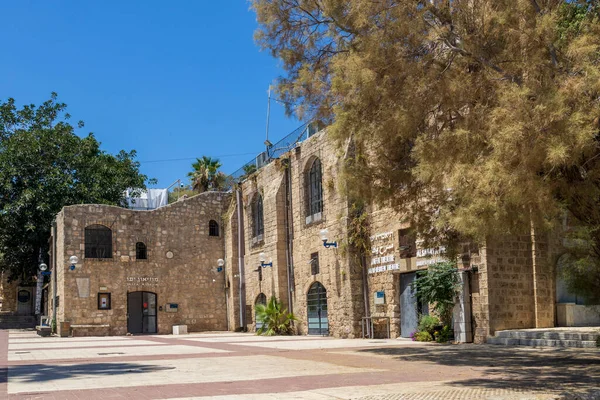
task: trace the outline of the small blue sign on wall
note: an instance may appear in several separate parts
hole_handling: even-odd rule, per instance
[[[376,291],[374,297],[374,302],[376,305],[379,304],[385,304],[385,292],[383,291]]]
[[[49,276],[51,275],[51,271],[43,271],[42,270],[41,275],[45,276]]]

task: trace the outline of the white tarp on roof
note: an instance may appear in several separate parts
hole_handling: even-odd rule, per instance
[[[141,191],[139,197],[132,197],[133,190],[129,189],[126,192],[126,201],[128,208],[135,210],[152,210],[164,206],[168,204],[168,189],[149,189]]]

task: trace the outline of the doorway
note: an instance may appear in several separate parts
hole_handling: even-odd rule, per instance
[[[33,288],[19,287],[17,291],[17,315],[33,315]]]
[[[308,335],[318,335],[329,336],[329,330],[327,308],[327,294],[326,290],[322,284],[318,282],[314,282],[311,286],[308,292],[307,297],[308,325]]]
[[[416,272],[400,274],[400,297],[401,325],[400,329],[401,337],[406,338],[410,338],[411,334],[417,330],[420,315],[428,315],[428,305],[418,302],[416,295],[411,285],[416,278]]]
[[[127,327],[129,333],[135,334],[144,333],[157,333],[157,313],[156,307],[157,303],[156,298],[156,294],[151,292],[140,291],[138,292],[132,292],[128,293],[128,303],[127,301],[128,319]]]
[[[256,331],[263,327],[263,322],[258,319],[257,307],[256,306],[258,305],[262,305],[266,306],[267,304],[267,299],[265,294],[261,293],[257,296],[255,303],[255,324]]]

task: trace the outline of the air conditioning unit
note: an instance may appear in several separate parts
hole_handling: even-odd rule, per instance
[[[269,159],[267,152],[261,152],[256,158],[256,168],[259,169],[266,165],[268,163]]]

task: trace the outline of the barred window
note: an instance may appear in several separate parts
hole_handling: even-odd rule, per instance
[[[95,258],[99,259],[108,258],[112,258],[112,232],[110,228],[102,225],[91,225],[85,228],[85,258]]]
[[[318,158],[313,161],[308,174],[308,200],[307,215],[314,215],[323,212],[323,202],[322,179],[321,161]]]
[[[141,260],[146,260],[147,258],[147,249],[146,245],[142,242],[137,242],[136,245],[136,259]]]
[[[414,230],[410,228],[405,229],[400,229],[398,232],[399,241],[400,259],[416,257],[417,248],[416,247],[416,235]]]
[[[218,237],[219,235],[219,227],[218,223],[214,220],[210,220],[209,223],[209,236],[213,236]]]
[[[318,252],[316,253],[312,253],[311,256],[311,275],[315,275],[319,274],[320,271],[319,266],[319,259]]]
[[[263,205],[263,200],[261,195],[257,194],[254,198],[252,204],[252,236],[255,238],[260,236],[264,234]]]

